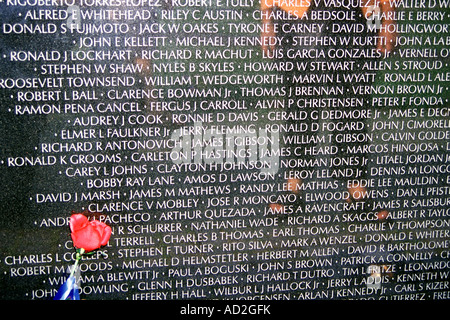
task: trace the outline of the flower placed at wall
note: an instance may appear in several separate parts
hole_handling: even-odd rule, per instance
[[[72,240],[77,252],[75,263],[72,267],[71,272],[68,278],[58,291],[53,300],[80,300],[76,279],[75,272],[81,259],[84,254],[89,254],[107,244],[110,238],[112,231],[111,227],[102,222],[95,220],[89,221],[88,217],[81,213],[73,213],[70,219],[70,227]]]
[[[101,246],[105,246],[108,242],[112,232],[111,228],[102,222],[96,220],[90,221],[88,219],[85,215],[79,213],[71,215],[70,222],[71,236],[75,247],[79,249],[84,249],[85,252],[90,252],[100,248]]]

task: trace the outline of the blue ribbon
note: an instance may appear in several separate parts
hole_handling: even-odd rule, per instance
[[[79,291],[76,281],[75,271],[77,270],[80,259],[81,261],[81,257],[86,251],[82,248],[77,250],[75,263],[72,268],[72,270],[68,278],[62,286],[60,287],[53,300],[80,300]]]
[[[68,279],[65,282],[59,289],[54,298],[54,300],[80,300],[79,291],[78,287],[76,284],[76,279],[74,275],[70,275]]]

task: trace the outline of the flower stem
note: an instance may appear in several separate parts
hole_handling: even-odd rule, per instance
[[[77,252],[76,256],[76,260],[74,265],[71,271],[70,277],[74,275],[76,269],[77,269],[80,259],[81,261],[81,257],[84,253],[85,251],[82,247],[79,252]]]

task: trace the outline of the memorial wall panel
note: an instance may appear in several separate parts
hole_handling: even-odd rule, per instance
[[[450,12],[448,0],[386,0],[382,1],[320,0],[0,0],[0,173],[2,182],[0,232],[0,299],[5,300],[52,300],[66,280],[77,257],[69,226],[70,216],[76,212],[112,227],[108,244],[90,254],[83,254],[75,273],[81,300],[106,300],[336,300],[359,299],[388,300],[440,300],[449,298],[449,207],[450,136],[449,97]]]

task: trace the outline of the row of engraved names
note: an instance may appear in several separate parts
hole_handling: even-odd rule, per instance
[[[223,9],[219,7],[212,9],[180,9],[176,6],[169,10],[165,9],[148,8],[136,8],[125,5],[127,9],[119,8],[112,8],[102,9],[80,6],[72,6],[67,8],[41,8],[31,9],[27,10],[25,14],[19,12],[18,16],[30,21],[66,21],[68,26],[79,29],[79,25],[83,22],[90,21],[106,21],[110,20],[111,22],[124,21],[134,22],[137,21],[148,21],[152,19],[171,21],[202,21],[206,20],[217,21],[241,21],[245,18],[251,17],[255,20],[259,21],[264,18],[268,19],[279,16],[288,16],[286,13],[277,15],[273,13],[263,12],[256,10],[251,12],[251,16],[245,9],[233,7],[233,9]],[[428,12],[420,11],[408,11],[398,10],[390,14],[375,12],[376,18],[381,19],[391,18],[397,21],[410,21],[414,20],[423,21],[443,21],[447,16],[445,12],[439,11],[440,7],[438,6],[435,11]],[[331,19],[338,21],[354,21],[358,17],[356,12],[350,10],[346,12],[306,12],[302,15],[302,19],[307,20],[321,21]],[[12,1],[8,1],[8,5],[13,5]]]
[[[16,50],[3,54],[2,59],[13,62],[26,62],[59,63],[63,67],[53,66],[40,67],[43,74],[52,73],[57,74],[62,71],[75,74],[90,73],[95,69],[117,73],[134,71],[142,67],[136,66],[103,66],[97,62],[103,63],[112,61],[126,63],[137,57],[150,61],[197,61],[205,60],[232,61],[269,58],[278,59],[305,59],[303,63],[295,64],[286,62],[266,60],[262,66],[250,62],[245,65],[250,70],[274,70],[289,71],[295,67],[300,70],[306,70],[308,66],[310,71],[329,70],[336,68],[344,70],[355,70],[359,68],[366,70],[440,70],[447,66],[442,60],[447,58],[450,54],[449,50],[438,46],[418,47],[400,47],[391,54],[406,61],[375,60],[385,56],[376,50],[356,48],[347,48],[348,44],[335,48],[328,48],[301,46],[294,42],[294,47],[288,49],[281,46],[280,40],[261,39],[257,37],[233,36],[226,36],[209,38],[193,37],[177,38],[173,40],[166,37],[152,37],[142,38],[132,37],[120,40],[128,43],[115,46],[106,45],[94,48],[85,44],[80,48],[74,48],[67,50]],[[270,46],[278,49],[269,52],[264,50],[255,50],[263,46]],[[374,60],[359,64],[351,59],[371,59]],[[439,61],[418,61],[418,59],[439,59]],[[306,61],[320,58],[321,62]],[[139,47],[147,49],[135,50],[130,49]],[[99,38],[108,43],[107,38]],[[85,37],[79,41],[87,41]],[[325,60],[335,60],[329,63]],[[436,37],[433,42],[438,42]]]
[[[120,89],[132,91],[141,87],[167,89],[166,94],[157,92],[153,93],[160,98],[170,98],[180,94],[165,88],[186,88],[192,86],[210,85],[215,86],[221,85],[238,86],[267,86],[272,85],[279,86],[282,96],[289,92],[291,97],[295,94],[308,96],[323,94],[330,96],[341,96],[350,92],[356,95],[412,95],[410,99],[403,98],[402,103],[408,102],[414,106],[428,103],[420,99],[420,95],[431,95],[438,96],[447,94],[446,82],[450,81],[450,72],[444,72],[435,74],[422,72],[414,74],[408,74],[388,73],[383,76],[384,84],[369,85],[377,79],[377,72],[361,72],[337,74],[317,73],[310,73],[288,76],[276,73],[271,70],[264,70],[268,74],[254,73],[247,66],[261,65],[261,62],[245,63],[244,70],[238,66],[235,70],[235,63],[205,62],[197,63],[167,63],[153,64],[153,68],[162,68],[156,72],[168,73],[169,75],[115,76],[113,75],[95,76],[28,78],[10,78],[0,79],[0,88],[7,90],[18,90],[25,91],[11,97],[20,102],[29,102],[33,101],[27,96],[33,94],[33,89],[48,88],[48,99],[37,97],[35,101],[54,101],[50,95],[55,96],[62,100],[97,100],[107,91],[107,97],[116,100],[130,98],[125,94],[119,94]],[[360,84],[352,88],[346,88],[346,82],[354,82]],[[76,94],[72,94],[63,88],[72,88],[77,89]],[[173,72],[187,73],[180,75],[170,75]],[[378,104],[382,105],[388,100],[381,100]],[[185,98],[192,98],[192,95],[186,94]],[[239,72],[230,74],[221,74],[235,71]],[[397,106],[400,98],[391,98],[396,100]],[[407,80],[414,82],[406,84]],[[115,91],[111,88],[120,88]],[[446,99],[441,99],[440,104]],[[197,70],[201,74],[195,74]]]
[[[335,291],[336,298],[357,295],[366,295],[393,294],[419,292],[424,296],[424,292],[430,296],[437,291],[443,294],[448,290],[448,261],[431,261],[410,255],[405,261],[398,257],[408,255],[400,253],[391,256],[391,262],[372,256],[356,259],[345,258],[335,259],[330,258],[310,259],[268,261],[252,263],[242,262],[230,265],[222,264],[204,266],[185,264],[178,266],[180,259],[175,257],[168,263],[169,258],[163,258],[153,264],[149,258],[122,262],[122,270],[131,268],[130,272],[114,270],[113,262],[82,262],[80,266],[83,272],[80,278],[81,288],[85,287],[84,294],[110,294],[114,292],[130,293],[137,291],[143,296],[159,294],[164,295],[185,290],[198,289],[209,293],[219,290],[222,295],[231,296],[244,296],[248,294],[268,294],[279,292],[303,299],[311,294],[324,294],[326,298],[333,298],[333,292],[323,293],[326,291],[347,288],[342,291]],[[41,276],[63,273],[67,266],[40,265],[33,267],[13,267],[10,271],[10,277]],[[64,280],[64,276],[52,276],[45,283],[57,285]],[[93,288],[106,281],[115,284],[109,288]],[[88,272],[92,270],[99,271],[94,275]],[[147,270],[147,266],[153,265],[152,270]],[[444,258],[445,253],[440,253],[441,259]],[[190,258],[182,258],[187,262]],[[262,258],[267,254],[261,253]]]

